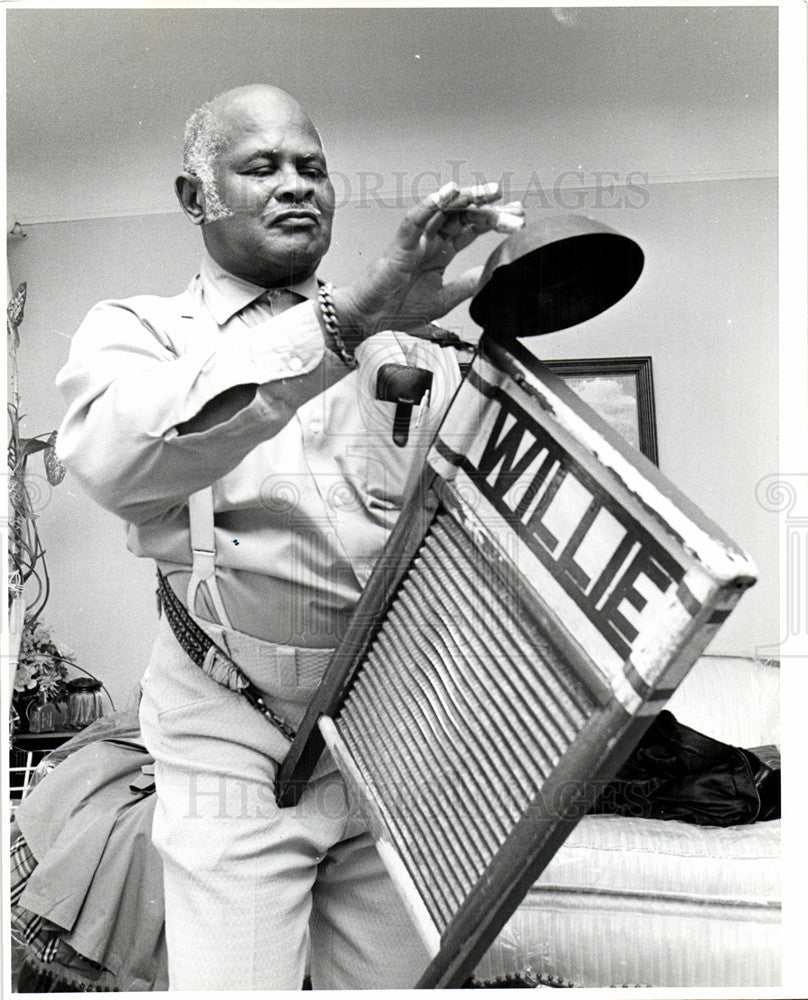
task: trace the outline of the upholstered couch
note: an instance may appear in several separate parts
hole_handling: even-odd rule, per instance
[[[702,827],[681,822],[592,815],[578,825],[499,936],[476,973],[485,980],[528,969],[537,975],[558,977],[576,986],[727,987],[780,985],[780,820],[728,828]],[[775,665],[741,658],[705,656],[698,661],[667,706],[680,722],[725,742],[748,748],[779,743],[779,670]]]

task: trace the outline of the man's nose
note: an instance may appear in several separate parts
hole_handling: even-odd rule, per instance
[[[274,197],[279,200],[294,201],[304,200],[312,195],[314,190],[314,183],[312,178],[300,174],[294,167],[287,167],[283,172],[280,180],[274,191]]]

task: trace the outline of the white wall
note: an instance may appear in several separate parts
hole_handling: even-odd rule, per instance
[[[680,6],[641,8],[471,8],[330,10],[36,9],[7,11],[9,164],[9,205],[21,222],[171,210],[178,137],[189,111],[217,92],[239,84],[267,80],[289,90],[303,102],[321,128],[332,166],[347,174],[356,193],[360,170],[382,173],[387,188],[396,186],[391,172],[445,171],[451,159],[494,177],[509,169],[526,181],[535,170],[548,187],[565,171],[643,171],[657,178],[740,175],[776,170],[777,114],[777,8]]]

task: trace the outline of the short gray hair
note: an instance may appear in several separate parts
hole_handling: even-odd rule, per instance
[[[183,170],[201,180],[205,202],[205,222],[211,222],[232,214],[221,199],[215,177],[215,162],[226,141],[226,132],[216,108],[215,99],[205,103],[195,110],[188,119],[185,126],[183,156]]]

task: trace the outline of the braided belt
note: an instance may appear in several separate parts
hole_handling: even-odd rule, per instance
[[[189,658],[214,680],[231,690],[244,696],[249,703],[263,714],[289,741],[294,739],[296,731],[289,723],[266,705],[260,691],[246,676],[238,666],[199,626],[176,595],[164,575],[158,570],[158,596],[161,607],[176,639]]]

